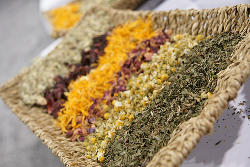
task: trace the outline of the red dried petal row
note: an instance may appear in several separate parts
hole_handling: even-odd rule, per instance
[[[114,94],[121,92],[126,91],[126,86],[130,77],[133,75],[137,75],[143,72],[140,67],[143,62],[147,62],[152,60],[152,56],[157,53],[160,48],[165,42],[170,41],[170,38],[163,30],[160,34],[150,39],[144,41],[137,45],[136,49],[133,49],[128,55],[127,59],[121,68],[121,70],[115,74],[115,81],[111,82],[112,86],[112,90],[107,90],[102,98],[98,99],[92,99],[93,103],[89,111],[89,116],[86,117],[84,121],[81,120],[82,116],[79,116],[78,123],[81,123],[81,126],[73,131],[70,128],[67,134],[67,137],[72,137],[72,141],[84,141],[84,136],[94,132],[96,127],[95,123],[96,121],[96,117],[103,117],[105,111],[101,109],[101,105],[105,99],[107,105],[111,105],[111,104],[115,97]]]
[[[92,68],[96,68],[94,66],[98,61],[99,56],[104,55],[104,50],[107,45],[107,41],[106,38],[107,34],[106,34],[93,38],[93,43],[91,46],[90,50],[86,51],[83,50],[81,54],[81,62],[78,64],[66,64],[70,70],[70,71],[67,77],[56,76],[54,79],[56,83],[55,83],[54,87],[46,89],[44,96],[47,102],[46,109],[47,107],[47,112],[52,115],[53,115],[54,119],[58,117],[58,113],[63,106],[64,102],[68,99],[67,98],[64,93],[69,91],[68,90],[68,86],[69,84],[72,80],[76,80],[79,76],[82,76],[87,75]]]

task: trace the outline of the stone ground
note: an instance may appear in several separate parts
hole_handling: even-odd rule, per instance
[[[0,21],[1,19],[0,28],[0,84],[15,76],[23,67],[30,65],[34,57],[36,56],[53,41],[45,30],[41,18],[39,11],[39,0],[0,0]],[[46,145],[43,145],[39,139],[16,117],[4,103],[0,99],[0,125],[1,129],[0,136],[0,167],[11,167],[62,167],[64,166],[57,157],[53,155]],[[149,0],[149,2],[143,5],[140,9],[151,9],[158,4],[162,0]]]

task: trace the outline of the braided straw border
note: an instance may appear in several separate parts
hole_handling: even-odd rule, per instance
[[[131,10],[135,9],[145,1],[147,0],[120,0],[118,1],[113,4],[112,3],[112,8],[117,9],[123,9],[121,10],[127,9],[131,9]]]
[[[237,45],[233,55],[234,63],[229,66],[226,70],[220,72],[219,75],[216,89],[214,94],[211,98],[207,100],[204,108],[200,115],[189,120],[181,124],[173,133],[167,146],[161,149],[147,166],[150,167],[163,167],[167,166],[172,167],[179,166],[196,145],[203,136],[213,131],[213,127],[215,122],[222,113],[229,101],[235,98],[239,89],[250,74],[250,26],[249,17],[250,5],[239,5],[232,7],[227,7],[208,10],[175,10],[167,12],[143,12],[121,11],[99,7],[95,7],[89,10],[78,25],[66,36],[64,40],[70,37],[74,37],[74,31],[79,27],[86,17],[92,16],[101,11],[101,15],[107,15],[111,17],[114,25],[122,24],[128,19],[132,20],[141,17],[146,18],[148,14],[151,14],[155,28],[168,28],[172,29],[174,34],[179,33],[188,33],[193,35],[204,34],[205,36],[230,31],[246,34],[244,39]],[[50,148],[55,155],[57,155],[64,164],[69,167],[77,166],[94,167],[100,166],[99,164],[90,160],[85,158],[82,153],[82,144],[77,142],[72,142],[63,136],[59,128],[55,126],[52,117],[45,113],[43,109],[34,106],[32,107],[24,105],[20,99],[19,94],[19,84],[31,69],[27,69],[11,80],[0,87],[0,95],[4,101],[18,117],[26,125]]]

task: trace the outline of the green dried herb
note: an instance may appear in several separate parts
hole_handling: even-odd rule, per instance
[[[179,124],[199,114],[203,107],[206,100],[206,93],[214,91],[217,81],[217,74],[222,70],[226,69],[227,66],[232,63],[231,59],[231,55],[234,47],[242,38],[238,35],[230,33],[224,33],[216,37],[203,41],[192,49],[191,52],[183,56],[182,60],[183,60],[176,72],[170,78],[171,84],[165,86],[159,94],[145,110],[137,115],[131,125],[119,130],[113,140],[109,145],[106,150],[104,163],[101,165],[104,167],[144,167],[152,158],[154,154],[158,152],[160,148],[166,146],[170,138],[170,134],[177,128]]]
[[[95,13],[95,15],[89,15],[83,18],[85,19],[79,25],[74,28],[74,31],[69,31],[63,40],[58,44],[56,48],[45,57],[37,57],[34,63],[30,68],[29,72],[22,80],[19,86],[20,96],[24,104],[31,105],[37,104],[38,105],[46,105],[46,100],[43,95],[45,90],[52,87],[55,83],[54,78],[57,76],[66,77],[69,72],[69,67],[65,64],[75,64],[80,63],[81,59],[81,54],[82,50],[89,50],[92,43],[92,39],[97,36],[101,35],[109,31],[114,25],[111,21],[109,15],[101,17],[103,12],[101,11]]]

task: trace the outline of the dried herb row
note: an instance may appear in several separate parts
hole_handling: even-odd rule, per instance
[[[172,43],[167,42],[163,45],[161,45],[160,49],[157,54],[152,55],[146,52],[144,56],[152,58],[151,62],[144,63],[140,66],[144,73],[140,73],[139,76],[133,76],[129,79],[126,91],[118,93],[116,99],[113,101],[112,106],[105,107],[106,112],[107,112],[104,116],[106,120],[104,121],[99,119],[96,123],[97,126],[96,133],[89,135],[83,143],[86,147],[87,151],[85,151],[86,156],[93,158],[97,155],[98,160],[104,160],[104,151],[107,146],[109,142],[113,137],[116,131],[121,128],[125,125],[129,125],[134,118],[135,114],[142,111],[150,102],[157,94],[157,92],[161,90],[164,84],[168,84],[168,76],[175,72],[175,67],[180,61],[180,55],[183,54],[183,51],[187,52],[190,48],[198,43],[202,36],[193,37],[186,34],[182,35],[177,35],[173,37]],[[151,39],[153,43],[155,39]],[[94,138],[94,144],[92,141]],[[164,70],[166,68],[169,70]]]
[[[136,49],[132,50],[128,55],[128,58],[123,65],[120,71],[116,73],[116,81],[111,85],[113,86],[111,90],[106,91],[104,95],[101,99],[97,99],[93,104],[90,113],[93,117],[91,118],[96,118],[94,113],[106,113],[102,116],[107,120],[113,116],[108,111],[112,109],[113,105],[111,105],[112,101],[118,97],[120,93],[127,90],[126,86],[132,76],[136,76],[143,71],[141,68],[141,64],[144,62],[149,62],[152,60],[152,56],[157,53],[161,46],[167,41],[169,41],[169,36],[165,32],[161,32],[159,35],[144,41],[137,45]],[[97,133],[94,133],[90,136],[86,136],[86,140],[83,144],[85,145],[87,150],[85,153],[86,157],[96,159],[98,153],[98,160],[103,161],[102,151],[107,144],[107,142],[110,138],[108,135],[110,129],[106,126],[106,131],[103,130],[104,127],[102,125],[108,125],[110,124],[102,119],[104,118],[97,118],[97,123],[95,120],[93,123],[97,129]],[[124,120],[126,119],[126,115],[123,115],[121,119]],[[102,101],[105,101],[106,104],[103,104]],[[96,126],[101,124],[100,127]]]
[[[25,77],[24,77],[19,85],[20,95],[21,100],[20,102],[28,105],[32,105],[36,104],[41,105],[46,105],[46,99],[44,98],[44,94],[45,90],[49,87],[53,87],[55,84],[54,78],[59,75],[63,77],[67,76],[69,72],[69,69],[66,63],[71,64],[78,64],[81,60],[81,53],[83,49],[88,50],[93,42],[93,38],[99,35],[101,35],[109,31],[114,25],[112,19],[107,15],[103,16],[102,11],[98,11],[95,15],[89,15],[84,17],[84,21],[82,22],[74,28],[74,31],[69,32],[66,36],[57,46],[54,50],[44,57],[37,57],[36,60]],[[102,15],[100,20],[100,15]]]
[[[58,113],[63,106],[64,103],[67,99],[66,95],[65,97],[65,92],[68,92],[68,86],[72,81],[76,80],[79,76],[83,76],[88,74],[89,73],[91,69],[95,68],[99,57],[100,56],[104,54],[104,48],[106,47],[107,43],[106,37],[107,36],[106,34],[94,38],[93,40],[93,44],[91,45],[90,50],[86,51],[83,50],[81,54],[82,58],[81,59],[81,63],[77,64],[71,64],[67,66],[71,69],[67,77],[56,76],[55,79],[55,83],[54,87],[46,89],[44,96],[46,100],[47,104],[46,103],[47,112],[52,115],[56,118],[58,117]]]
[[[227,66],[232,63],[231,56],[234,46],[242,39],[239,35],[230,33],[224,33],[213,38],[203,41],[192,49],[190,53],[183,55],[182,60],[176,71],[169,79],[171,83],[170,85],[166,85],[153,101],[143,112],[138,114],[130,126],[127,126],[120,130],[118,132],[106,150],[104,163],[101,165],[104,167],[144,167],[152,158],[155,153],[159,151],[159,149],[167,145],[170,138],[170,135],[179,124],[199,114],[202,109],[206,99],[205,95],[209,92],[213,92],[216,86],[217,78],[217,74],[222,70],[226,69]]]
[[[158,35],[150,39],[143,41],[139,44],[137,45],[136,49],[132,50],[128,55],[128,57],[124,64],[122,65],[121,70],[115,74],[115,78],[116,78],[115,82],[112,82],[112,89],[105,92],[103,97],[100,99],[95,99],[94,102],[90,108],[90,115],[93,113],[98,112],[98,113],[103,111],[100,108],[100,106],[104,100],[106,104],[109,105],[111,104],[113,100],[115,95],[120,92],[122,92],[126,90],[126,86],[129,79],[132,75],[141,73],[143,70],[140,69],[142,63],[151,61],[154,53],[157,53],[160,48],[160,46],[164,44],[169,39],[168,35],[164,32],[163,32]]]
[[[83,129],[92,128],[84,123],[89,121],[88,119],[89,111],[91,106],[94,102],[94,100],[103,97],[104,93],[112,88],[112,83],[115,79],[115,74],[121,69],[121,65],[124,63],[127,58],[127,53],[136,47],[137,44],[144,40],[155,36],[156,32],[152,29],[151,24],[151,19],[150,17],[145,20],[140,18],[132,22],[129,21],[120,26],[113,29],[111,33],[107,38],[108,44],[105,50],[105,54],[99,59],[97,68],[93,69],[88,75],[78,78],[75,82],[71,82],[69,86],[69,92],[67,95],[67,100],[64,104],[64,106],[58,114],[58,124],[61,128],[63,132],[66,132],[73,129],[73,130],[83,125]]]

